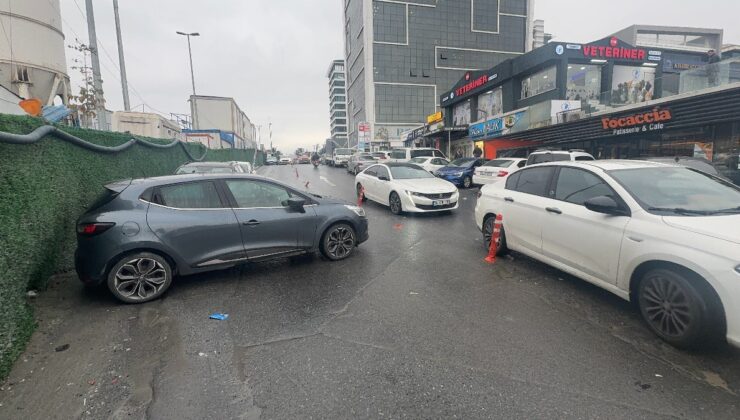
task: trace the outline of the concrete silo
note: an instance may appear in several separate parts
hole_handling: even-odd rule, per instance
[[[0,86],[25,99],[36,98],[46,105],[52,104],[58,96],[65,105],[68,101],[70,83],[66,65],[65,52],[65,39],[62,28],[60,0],[0,0]]]

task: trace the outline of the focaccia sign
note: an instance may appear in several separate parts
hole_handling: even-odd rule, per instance
[[[670,122],[673,117],[671,110],[667,108],[656,107],[651,110],[629,115],[616,117],[606,116],[601,118],[602,129],[607,130],[611,130],[613,135],[617,135],[632,134],[651,131],[661,130],[665,128],[665,123]]]

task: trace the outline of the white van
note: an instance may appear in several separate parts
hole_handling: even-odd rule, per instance
[[[333,150],[332,159],[332,166],[347,166],[347,162],[354,152],[351,148],[337,148]]]
[[[428,156],[430,157],[447,158],[442,152],[437,149],[431,148],[396,148],[391,151],[389,161],[392,162],[409,162],[412,158]]]

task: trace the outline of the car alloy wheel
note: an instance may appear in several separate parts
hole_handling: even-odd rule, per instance
[[[168,262],[160,256],[152,253],[139,253],[124,257],[109,271],[108,282],[108,287],[115,297],[126,303],[143,303],[158,298],[169,288],[172,280],[172,271]]]
[[[463,178],[463,187],[466,188],[466,189],[471,187],[472,183],[471,177],[467,176]]]
[[[401,213],[402,211],[402,205],[401,200],[397,193],[395,192],[390,193],[389,202],[390,209],[392,213],[397,215]]]
[[[356,244],[355,233],[353,228],[347,224],[341,223],[331,227],[325,232],[322,244],[322,253],[328,258],[335,261],[347,258],[353,251]]]
[[[702,343],[702,336],[713,332],[713,326],[718,322],[710,322],[711,315],[708,311],[706,302],[702,296],[684,276],[668,269],[654,269],[646,273],[643,277],[639,287],[638,301],[642,315],[650,328],[663,339],[678,347],[693,347]]]

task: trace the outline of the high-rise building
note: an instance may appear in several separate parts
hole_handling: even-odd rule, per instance
[[[369,127],[373,150],[402,144],[401,134],[417,127],[425,122],[427,116],[437,111],[439,94],[449,89],[466,71],[490,68],[508,58],[518,56],[532,48],[532,0],[344,0],[345,61],[347,68],[347,107],[349,144],[355,146],[358,142],[359,127]]]
[[[329,67],[327,74],[329,81],[329,94],[330,130],[331,132],[330,139],[341,145],[346,145],[347,137],[347,111],[345,71],[345,65],[343,60],[334,60]]]

